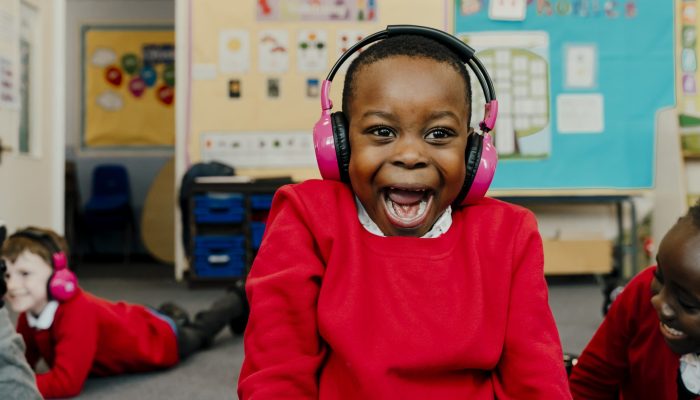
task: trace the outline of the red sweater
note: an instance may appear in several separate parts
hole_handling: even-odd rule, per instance
[[[650,267],[640,273],[626,285],[623,291],[613,303],[605,319],[582,354],[577,365],[573,369],[570,381],[571,390],[575,399],[595,400],[600,399],[678,399],[677,379],[680,355],[673,353],[666,344],[659,329],[659,320],[651,302],[651,284],[655,267]]]
[[[327,399],[494,399],[570,399],[558,333],[549,307],[546,283],[543,276],[543,251],[534,216],[527,210],[492,199],[484,199],[476,205],[455,210],[451,228],[439,238],[380,237],[367,232],[359,222],[352,192],[343,184],[327,181],[311,181],[281,188],[274,199],[264,239],[248,278],[247,291],[252,310],[245,335],[245,357],[237,390],[242,399],[314,398]]]
[[[45,398],[70,397],[79,394],[88,375],[105,376],[131,372],[147,371],[169,367],[178,363],[178,352],[176,338],[170,325],[152,314],[145,307],[121,302],[113,303],[80,290],[75,297],[59,305],[51,327],[45,330],[39,330],[29,327],[25,312],[19,315],[17,330],[23,337],[26,344],[26,356],[32,367],[42,357],[47,363],[51,371],[37,375],[37,384],[40,392]]]

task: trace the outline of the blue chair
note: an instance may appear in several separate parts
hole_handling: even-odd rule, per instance
[[[90,248],[94,250],[94,245],[92,238],[105,231],[118,229],[123,232],[125,262],[127,261],[131,250],[131,246],[135,231],[134,214],[131,202],[131,192],[128,172],[124,166],[115,164],[103,164],[95,167],[92,176],[91,194],[84,208],[84,222],[89,235]]]

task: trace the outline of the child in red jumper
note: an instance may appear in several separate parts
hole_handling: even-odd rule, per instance
[[[2,246],[2,255],[7,267],[4,278],[7,284],[6,301],[13,311],[20,313],[16,328],[26,342],[26,358],[33,368],[39,359],[45,359],[50,371],[37,374],[36,380],[39,391],[46,398],[72,397],[79,394],[88,375],[104,376],[161,369],[171,367],[190,354],[208,345],[222,328],[241,312],[241,302],[235,292],[231,292],[213,304],[210,309],[197,314],[191,323],[185,311],[173,303],[166,303],[157,310],[123,302],[111,302],[81,290],[71,272],[61,265],[67,253],[65,241],[51,230],[29,228],[17,232],[8,238]]]
[[[583,352],[572,372],[570,384],[574,399],[700,399],[700,276],[700,202],[690,208],[689,213],[679,220],[664,237],[660,245],[657,257],[657,265],[647,268],[630,281],[613,303],[603,322]]]
[[[343,95],[343,111],[347,121],[349,183],[314,180],[281,188],[275,196],[262,245],[249,274],[246,287],[251,311],[245,335],[245,357],[239,380],[239,398],[350,399],[570,399],[559,338],[549,306],[543,271],[543,250],[534,215],[522,208],[486,197],[469,206],[460,205],[467,172],[466,153],[470,132],[471,84],[464,64],[452,51],[436,41],[420,35],[398,35],[366,47],[347,70]]]

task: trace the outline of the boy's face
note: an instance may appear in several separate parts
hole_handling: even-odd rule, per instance
[[[47,286],[49,278],[52,272],[52,268],[40,256],[25,250],[13,263],[6,259],[7,270],[4,278],[7,284],[7,292],[5,299],[12,310],[19,313],[24,312],[30,312],[36,315],[40,314],[48,302]]]
[[[393,56],[362,67],[355,76],[353,97],[349,104],[350,121],[349,134],[351,153],[349,172],[352,188],[372,219],[386,236],[421,236],[428,232],[436,220],[458,195],[465,179],[465,152],[469,129],[465,85],[462,76],[448,64],[424,58],[411,58],[404,56]]]
[[[695,226],[690,218],[684,217],[667,233],[661,243],[657,258],[658,264],[656,276],[652,283],[652,303],[657,312],[660,322],[660,330],[666,342],[673,351],[678,354],[684,354],[694,352],[700,352],[700,230]]]

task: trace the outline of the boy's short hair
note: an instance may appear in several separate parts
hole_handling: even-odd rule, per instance
[[[381,60],[397,56],[428,59],[447,64],[457,71],[464,79],[468,121],[471,121],[471,87],[469,74],[465,65],[455,53],[437,41],[423,36],[407,34],[391,37],[377,42],[368,47],[364,48],[348,67],[345,78],[342,97],[342,108],[346,118],[350,119],[349,111],[350,99],[353,95],[355,75],[364,67]]]
[[[2,258],[14,263],[17,259],[24,251],[28,251],[41,257],[49,266],[53,266],[52,254],[52,250],[37,240],[22,236],[9,236],[2,245],[0,252]],[[59,235],[52,230],[35,227],[28,227],[23,229],[18,230],[18,232],[26,229],[47,234],[58,248],[68,257],[69,256],[67,243],[64,238]]]
[[[700,229],[700,199],[698,199],[698,201],[691,207],[690,208],[688,214],[692,219],[693,222],[696,227]]]

